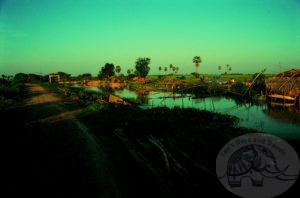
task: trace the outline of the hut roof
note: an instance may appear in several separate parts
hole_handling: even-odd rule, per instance
[[[278,74],[272,77],[300,77],[300,70],[292,69],[287,71],[286,71]]]
[[[273,93],[286,95],[295,96],[300,95],[300,70],[292,69],[278,74],[271,77],[266,80],[266,86],[269,93]]]

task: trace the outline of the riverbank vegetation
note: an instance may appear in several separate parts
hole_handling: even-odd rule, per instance
[[[11,76],[2,75],[0,78],[0,110],[11,107],[21,100],[23,97],[25,93],[24,90],[24,75],[22,74],[17,74],[15,77]]]

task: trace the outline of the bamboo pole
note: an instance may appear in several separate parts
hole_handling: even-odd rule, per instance
[[[244,97],[245,95],[252,87],[259,76],[267,70],[265,69],[264,69],[258,74],[257,75],[253,80],[251,84],[243,94]]]

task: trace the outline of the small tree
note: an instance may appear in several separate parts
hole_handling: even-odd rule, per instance
[[[147,57],[141,58],[141,57],[137,59],[135,63],[136,63],[136,67],[135,65],[136,71],[135,71],[137,75],[138,76],[145,78],[148,74],[150,70],[149,63],[150,65],[151,59],[149,58],[145,58]]]
[[[99,72],[98,77],[100,79],[108,78],[115,75],[114,66],[114,64],[108,63],[106,63],[104,67],[103,66]]]
[[[28,79],[28,74],[22,73],[18,73],[16,74],[15,75],[13,81],[17,83],[23,83],[27,81]]]
[[[158,67],[159,70],[160,75],[161,73],[162,67],[160,65],[159,68]]]
[[[136,76],[133,74],[133,70],[132,69],[128,69],[127,72],[128,76],[127,74],[127,79],[131,79]]]
[[[61,80],[64,81],[68,81],[70,78],[71,74],[70,74],[63,72],[59,71],[61,72],[58,72],[55,74],[59,75]]]
[[[116,66],[115,70],[118,75],[119,75],[121,71],[121,67],[120,66]]]
[[[222,67],[220,66],[218,66],[218,70],[221,71]]]
[[[77,79],[78,78],[80,80],[91,80],[92,79],[92,75],[89,73],[83,73],[85,74],[78,75]]]
[[[261,92],[265,92],[266,89],[265,76],[264,74],[261,74],[256,80],[253,85],[253,90],[255,90],[255,91],[260,93]],[[252,80],[256,79],[255,78],[258,74],[259,73],[255,73],[252,77]]]
[[[237,82],[233,84],[230,88],[231,91],[237,93],[243,94],[247,89],[247,86],[241,82]]]
[[[165,74],[165,76],[168,69],[167,67],[164,68]]]

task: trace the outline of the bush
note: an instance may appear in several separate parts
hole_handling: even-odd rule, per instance
[[[93,111],[97,111],[106,110],[108,107],[108,105],[102,104],[95,102],[90,103],[87,107],[89,110]]]
[[[15,101],[11,99],[7,99],[0,95],[0,110],[5,109],[5,108],[13,105]]]
[[[182,75],[182,76],[177,77],[177,79],[181,80],[185,80],[186,78],[186,77]]]
[[[244,84],[240,82],[237,82],[233,84],[230,88],[230,89],[232,92],[241,93],[241,94],[245,92],[247,88],[248,87]]]
[[[22,98],[23,94],[23,87],[24,85],[20,83],[16,83],[12,81],[1,78],[0,81],[0,109],[3,109],[9,107],[13,105]]]
[[[192,76],[196,78],[200,78],[200,74],[195,72],[194,72],[190,74],[192,75]]]

